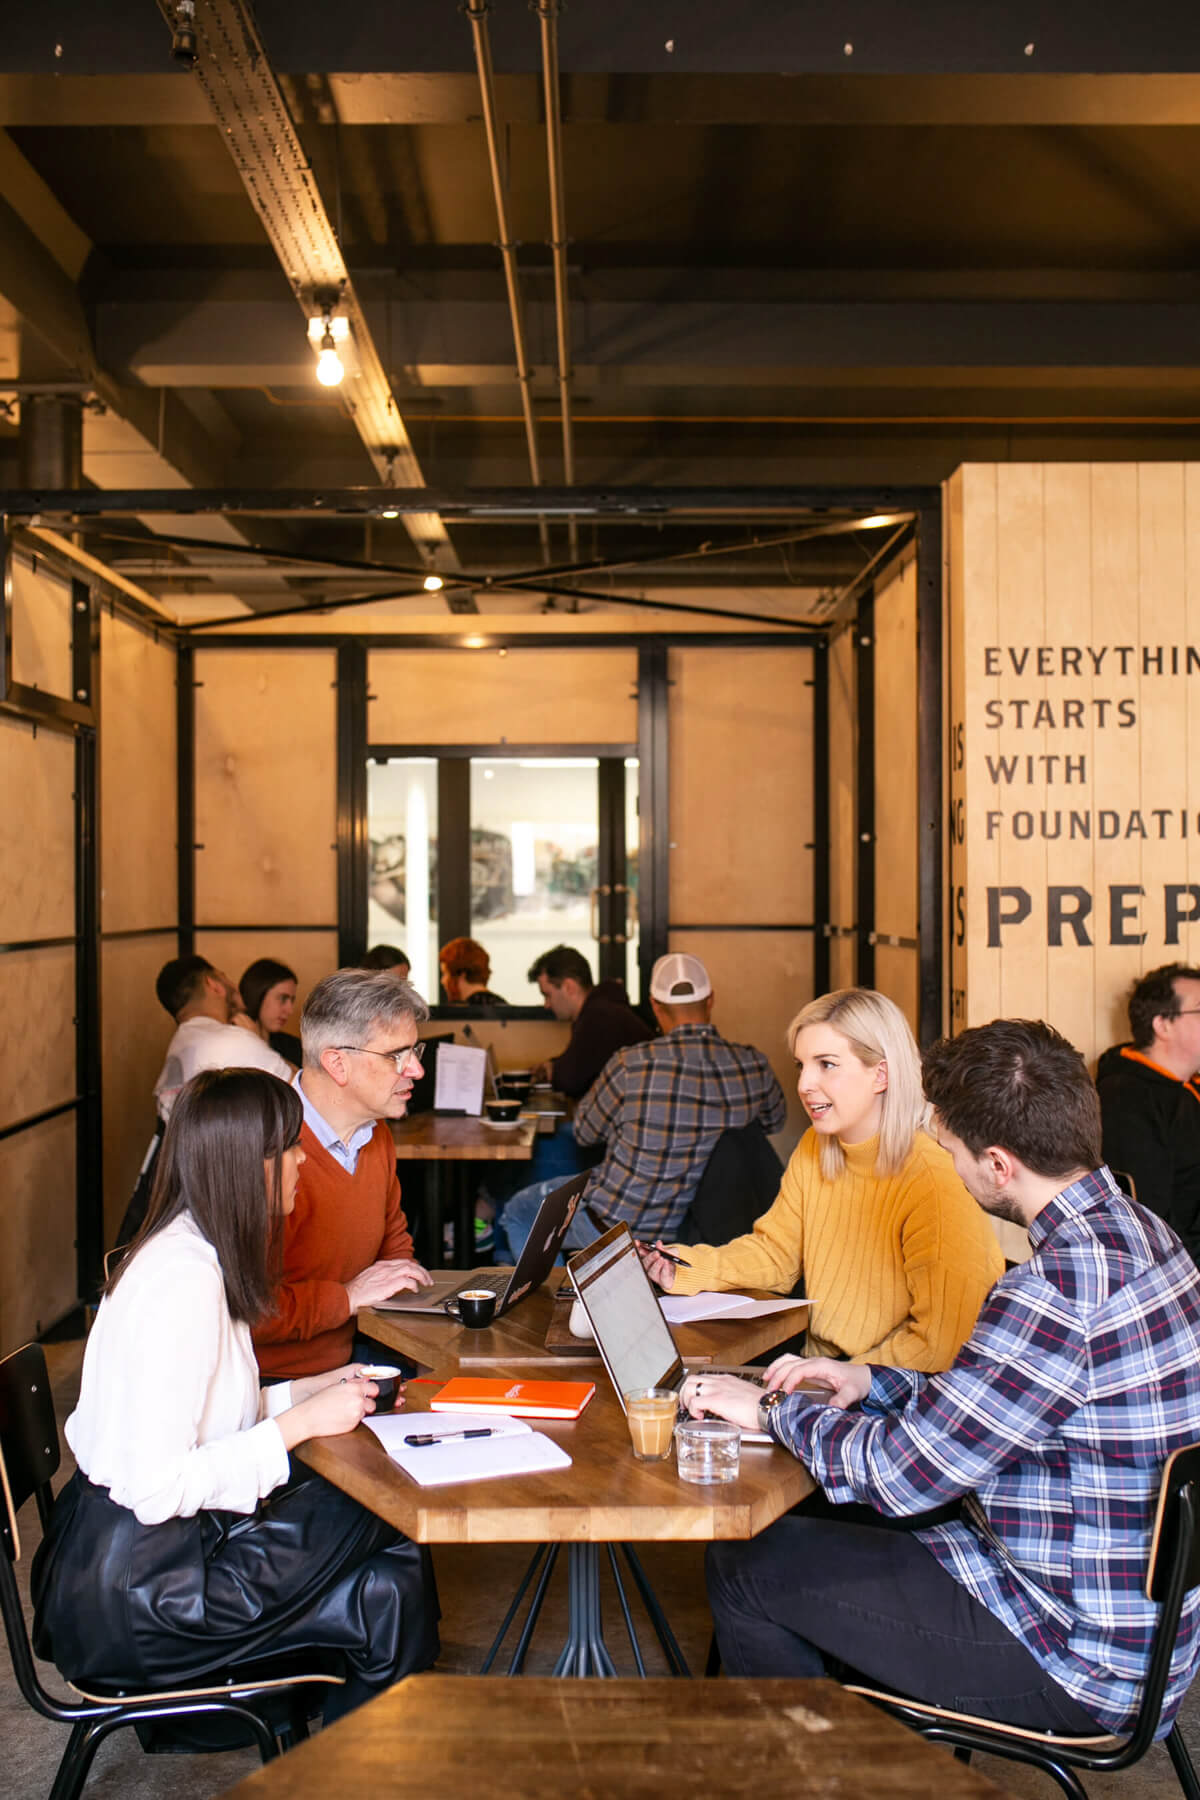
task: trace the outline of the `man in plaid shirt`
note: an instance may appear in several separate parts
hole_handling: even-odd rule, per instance
[[[782,1128],[787,1107],[778,1081],[760,1050],[725,1040],[711,1023],[714,990],[701,960],[676,951],[656,961],[649,994],[663,1036],[616,1051],[579,1104],[574,1115],[575,1140],[584,1148],[603,1143],[606,1153],[586,1188],[587,1215],[578,1212],[565,1241],[567,1248],[579,1248],[599,1235],[589,1216],[609,1227],[623,1221],[645,1238],[670,1237],[681,1223],[721,1133],[759,1122],[769,1134]],[[534,1184],[512,1197],[497,1225],[509,1258],[515,1262],[552,1181]]]
[[[985,1210],[1029,1228],[1033,1256],[997,1281],[955,1365],[940,1375],[783,1357],[768,1372],[769,1399],[728,1377],[690,1377],[683,1396],[691,1407],[763,1425],[810,1468],[832,1506],[787,1517],[750,1544],[715,1544],[709,1552],[709,1589],[725,1666],[731,1674],[818,1675],[828,1656],[914,1698],[1033,1729],[1075,1733],[1125,1730],[1136,1712],[1158,1610],[1143,1591],[1162,1465],[1175,1449],[1200,1441],[1200,1274],[1171,1228],[1121,1194],[1099,1158],[1099,1103],[1080,1056],[1045,1024],[999,1020],[936,1045],[925,1057],[925,1085],[941,1140],[966,1186]],[[1159,1732],[1165,1735],[1200,1659],[1196,1594],[1185,1601]],[[905,1530],[894,1523],[960,1499],[958,1517]],[[829,1388],[828,1403],[792,1391],[801,1379]]]

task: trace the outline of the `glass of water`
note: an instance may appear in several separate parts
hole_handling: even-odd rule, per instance
[[[737,1479],[740,1459],[740,1431],[738,1425],[723,1420],[711,1419],[680,1421],[675,1430],[677,1469],[680,1478],[691,1482],[705,1484],[728,1482]]]

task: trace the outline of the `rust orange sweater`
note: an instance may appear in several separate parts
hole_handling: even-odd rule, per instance
[[[293,1377],[319,1373],[349,1362],[355,1327],[346,1284],[377,1260],[412,1257],[412,1239],[402,1207],[392,1137],[386,1122],[380,1121],[358,1157],[354,1176],[347,1173],[304,1124],[300,1140],[306,1159],[299,1173],[295,1209],[285,1223],[283,1278],[275,1314],[254,1330],[254,1346],[263,1375]]]

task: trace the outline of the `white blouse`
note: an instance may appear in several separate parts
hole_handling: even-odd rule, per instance
[[[231,1320],[216,1252],[186,1213],[161,1230],[133,1257],[114,1293],[103,1299],[85,1349],[79,1405],[66,1422],[65,1435],[83,1474],[148,1525],[214,1508],[248,1515],[262,1498],[288,1477],[288,1456],[275,1417],[292,1404],[290,1382],[261,1390],[249,1325]]]

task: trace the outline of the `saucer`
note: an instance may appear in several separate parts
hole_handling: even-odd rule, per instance
[[[523,1122],[520,1117],[511,1121],[496,1121],[485,1117],[482,1121],[489,1129],[503,1131],[512,1131],[518,1129]]]

